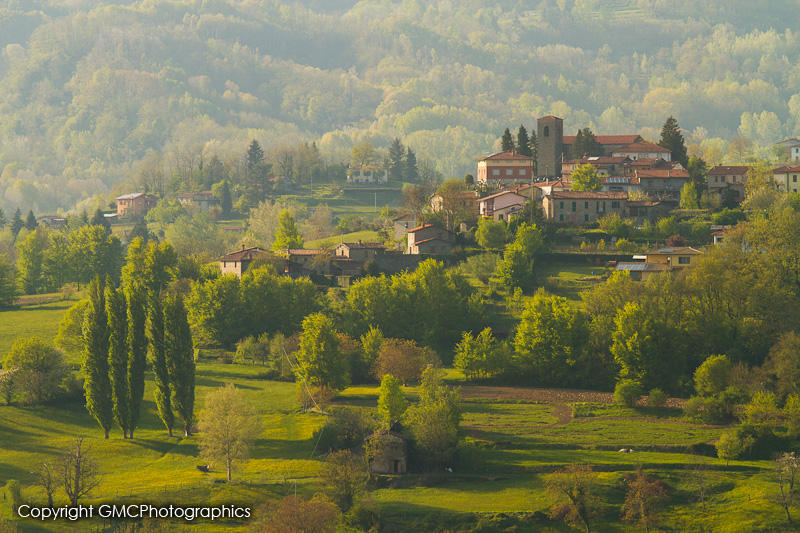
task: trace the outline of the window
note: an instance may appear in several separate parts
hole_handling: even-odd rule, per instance
[[[576,202],[573,201],[572,204],[572,211],[575,212],[576,210]]]
[[[793,179],[792,180],[793,182],[797,182],[797,175],[793,175]]]
[[[564,215],[562,214],[559,215],[559,220],[562,221],[564,220]]]
[[[584,216],[584,221],[587,222],[589,221],[589,216],[590,215],[586,214]]]
[[[564,208],[564,203],[565,202],[561,201],[559,203],[559,208],[562,209]]]
[[[519,175],[521,176],[525,176],[526,174],[526,169],[522,168],[520,169],[519,170]]]
[[[586,201],[584,203],[584,209],[588,209],[589,207],[589,203],[590,202]]]
[[[543,130],[543,136],[545,137],[549,137],[549,126],[545,126]]]
[[[495,176],[499,176],[500,174],[500,170],[498,169],[493,169],[492,171],[492,175]]]
[[[690,257],[679,257],[678,260],[678,264],[680,264],[685,265],[690,264]]]
[[[619,201],[612,201],[611,205],[612,209],[618,209],[619,207]]]
[[[513,169],[506,169],[506,175],[508,176],[512,176],[513,174]]]

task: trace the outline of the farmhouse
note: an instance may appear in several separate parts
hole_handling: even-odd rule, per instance
[[[374,257],[379,254],[385,252],[385,246],[380,243],[365,243],[359,240],[358,242],[344,243],[339,244],[335,250],[335,255],[337,259],[343,258],[362,262]]]
[[[427,254],[440,255],[449,253],[453,247],[454,237],[453,233],[443,228],[429,224],[424,224],[408,231],[406,254],[418,255],[423,254]]]
[[[800,183],[798,181],[798,176],[800,176],[800,166],[783,166],[773,170],[773,177],[779,189],[785,192],[798,192],[798,187],[800,187]]]
[[[508,152],[501,152],[477,159],[477,183],[487,183],[489,180],[501,183],[513,183],[521,181],[530,181],[533,175],[533,158],[510,151]]]
[[[258,259],[265,259],[270,255],[268,251],[258,247],[245,248],[243,244],[241,249],[227,254],[219,259],[219,265],[222,274],[234,274],[239,277],[243,275],[254,261]]]
[[[207,210],[212,207],[215,207],[221,205],[219,199],[215,197],[211,191],[203,191],[199,192],[192,192],[182,193],[178,195],[178,200],[180,204],[186,207],[193,207],[203,210]]]
[[[542,199],[545,218],[549,221],[566,223],[583,224],[594,222],[607,214],[614,213],[624,216],[626,212],[627,196],[626,192],[583,191],[568,191],[553,191]]]
[[[117,213],[120,218],[134,218],[143,217],[152,208],[157,204],[158,200],[156,196],[146,193],[141,192],[137,193],[131,193],[120,196],[116,198],[117,208]]]
[[[744,198],[745,187],[749,166],[729,166],[717,165],[708,172],[707,181],[707,190],[711,194],[724,199],[730,197],[737,202],[741,202]]]
[[[526,197],[509,190],[505,190],[485,197],[479,200],[479,209],[481,217],[492,218],[496,220],[508,220],[509,217],[522,211],[527,200]]]
[[[676,247],[674,248],[666,248],[650,251],[643,255],[634,256],[633,259],[637,259],[641,262],[625,263],[619,263],[615,269],[629,272],[631,279],[638,281],[645,281],[655,273],[670,271],[696,265],[700,257],[704,252],[698,249],[690,247]]]

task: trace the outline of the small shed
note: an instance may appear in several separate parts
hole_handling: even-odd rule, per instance
[[[406,440],[398,434],[385,430],[381,430],[374,433],[367,438],[367,444],[366,448],[370,451],[369,456],[370,469],[371,473],[380,474],[404,474],[407,470],[407,449]]]

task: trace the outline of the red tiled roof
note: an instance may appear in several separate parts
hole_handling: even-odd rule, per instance
[[[665,153],[671,153],[671,151],[656,144],[645,141],[637,141],[617,149],[616,148],[615,153],[648,153],[652,152]]]
[[[350,248],[360,248],[379,249],[383,249],[386,247],[380,243],[369,242],[363,243],[365,242],[344,242],[339,245],[344,245]]]
[[[640,178],[689,178],[688,170],[682,169],[657,169],[651,168],[649,169],[638,169],[635,171],[636,177]]]
[[[562,164],[588,164],[597,165],[616,164],[620,164],[631,160],[625,156],[585,156],[581,158],[566,161]]]
[[[784,167],[779,167],[773,170],[773,173],[781,173],[796,172],[800,172],[800,166],[788,167],[790,166],[782,166]]]
[[[262,248],[255,246],[257,247],[245,248],[232,252],[231,252],[220,258],[220,261],[235,261],[252,260],[257,256],[261,254],[268,252]]]
[[[551,120],[555,119],[558,120],[563,120],[562,118],[556,117],[552,115],[548,115],[546,116],[540,117],[536,120]]]
[[[477,161],[494,160],[526,160],[532,162],[533,158],[513,152],[501,152],[482,157],[477,159]]]
[[[625,134],[623,135],[596,135],[595,138],[598,143],[602,145],[626,145],[634,143],[643,139],[637,134]],[[574,144],[576,136],[572,135],[573,136],[563,136],[562,144],[566,145],[570,145]]]
[[[426,239],[419,241],[415,241],[414,245],[417,245],[427,243],[433,241],[449,242],[448,240],[442,239],[438,237],[434,237]]]
[[[306,256],[311,255],[321,255],[330,253],[326,250],[320,249],[280,249],[275,252],[286,255]]]
[[[551,191],[550,198],[577,199],[627,199],[627,193],[622,191]]]
[[[717,165],[708,171],[708,175],[745,175],[748,171],[750,167],[746,166],[729,166]]]

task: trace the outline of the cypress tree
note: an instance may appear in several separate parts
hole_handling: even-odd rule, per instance
[[[108,328],[102,282],[97,275],[89,286],[89,302],[83,322],[83,370],[85,377],[84,385],[87,409],[98,422],[104,431],[105,438],[108,438],[110,429],[113,423],[113,415],[108,361],[109,347],[109,341]]]
[[[403,177],[404,157],[406,153],[404,146],[399,138],[395,138],[390,145],[389,154],[389,178],[393,180],[401,180]]]
[[[527,131],[524,125],[520,125],[517,136],[516,152],[521,155],[531,156],[530,139]]]
[[[221,199],[221,207],[223,216],[226,217],[230,216],[232,211],[232,199],[231,195],[230,186],[227,179],[223,181]]]
[[[502,136],[501,141],[502,144],[501,149],[502,152],[509,152],[515,149],[513,137],[508,128],[506,128]]]
[[[24,227],[24,223],[21,217],[21,212],[19,208],[17,208],[14,214],[11,225],[11,229],[13,234],[15,238],[23,227]]]
[[[127,292],[127,320],[128,324],[127,339],[127,381],[128,403],[128,421],[129,437],[133,438],[134,430],[138,424],[144,391],[144,378],[146,363],[146,353],[147,347],[146,328],[145,291],[135,285],[129,285]]]
[[[5,226],[7,222],[5,214],[2,208],[0,208],[0,230],[2,230]]]
[[[171,436],[174,423],[174,414],[172,410],[170,392],[170,381],[166,355],[164,313],[162,302],[158,292],[152,290],[148,295],[148,318],[147,329],[150,357],[152,363],[156,385],[154,393],[158,414]]]
[[[32,210],[29,210],[29,214],[28,212],[26,219],[25,224],[26,229],[33,231],[37,226],[38,225],[34,214]]]
[[[128,327],[125,295],[122,289],[116,289],[110,277],[106,277],[105,295],[106,313],[108,321],[109,346],[108,357],[109,378],[111,387],[111,396],[114,418],[122,430],[123,438],[127,438],[129,433],[129,408],[127,374],[128,346]]]
[[[537,139],[536,132],[532,130],[529,137],[529,143],[530,157],[532,157],[534,161],[533,162],[534,174],[536,173],[537,167],[537,160],[538,154],[537,143]]]
[[[193,344],[185,307],[182,297],[178,295],[169,295],[164,303],[165,349],[170,381],[173,407],[183,422],[185,436],[189,436],[194,416],[195,367],[193,349]]]
[[[417,162],[415,154],[410,147],[407,147],[406,152],[404,171],[404,177],[405,181],[413,183],[418,181],[419,175],[417,166]]]
[[[680,163],[685,169],[688,165],[688,159],[687,150],[685,146],[684,139],[677,121],[672,115],[666,121],[661,130],[661,138],[658,145],[670,150],[672,154],[672,160]]]

